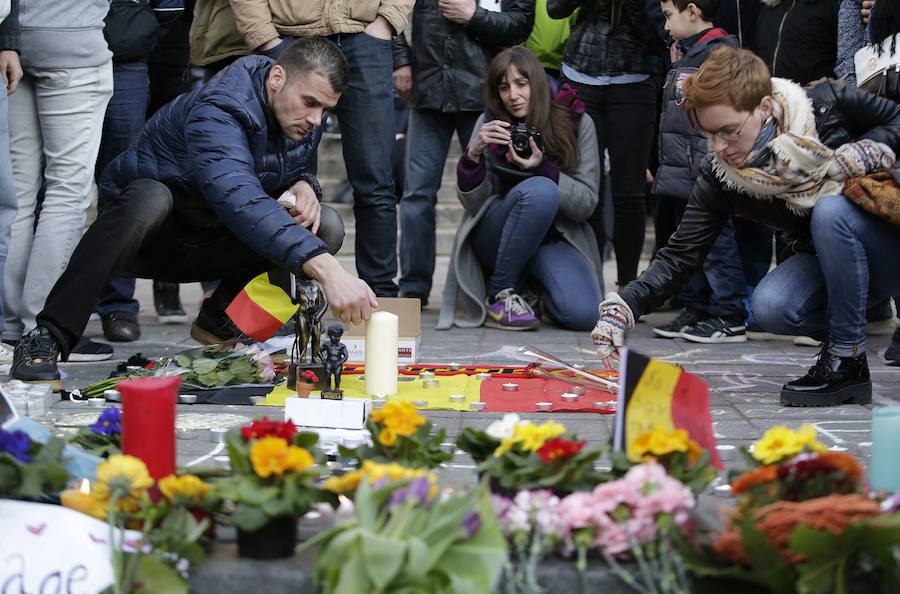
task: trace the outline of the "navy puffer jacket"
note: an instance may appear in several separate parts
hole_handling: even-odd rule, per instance
[[[127,185],[137,179],[146,178],[161,181],[173,192],[175,220],[197,234],[198,242],[205,237],[220,236],[226,229],[252,249],[276,264],[297,272],[308,259],[327,251],[325,244],[309,231],[299,226],[276,201],[277,197],[301,178],[315,173],[315,153],[323,131],[321,125],[297,143],[284,136],[268,104],[264,83],[274,60],[261,56],[247,56],[235,62],[198,89],[181,95],[158,111],[148,122],[127,150],[110,163],[103,172],[100,190],[105,199],[115,200]]]

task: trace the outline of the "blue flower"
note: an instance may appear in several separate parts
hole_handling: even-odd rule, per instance
[[[121,411],[115,407],[109,407],[104,409],[94,424],[90,425],[90,429],[96,434],[101,435],[111,435],[121,433]]]
[[[10,432],[0,429],[0,453],[7,453],[17,460],[23,463],[29,463],[33,460],[29,454],[31,447],[31,442],[27,434],[22,431],[14,431]]]
[[[409,500],[419,503],[427,503],[431,485],[428,477],[423,476],[414,480],[405,488],[395,491],[392,495],[390,503],[392,507],[402,504]]]
[[[476,511],[470,511],[464,518],[462,522],[462,526],[465,531],[468,538],[472,537],[479,531],[481,524],[480,514]]]

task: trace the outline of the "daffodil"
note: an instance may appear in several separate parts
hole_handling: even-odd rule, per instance
[[[97,479],[92,486],[91,493],[97,504],[91,514],[100,517],[104,517],[108,511],[109,502],[114,499],[116,511],[130,513],[137,511],[143,494],[153,485],[153,481],[144,462],[138,458],[131,456],[117,454],[111,456],[97,467],[96,475]]]
[[[177,500],[186,500],[190,502],[197,502],[202,501],[209,491],[210,486],[197,476],[188,474],[180,476],[172,475],[165,477],[158,482],[160,491],[166,499],[173,502]]]
[[[264,479],[274,475],[280,476],[288,472],[299,472],[314,464],[312,456],[306,449],[291,445],[283,438],[271,436],[267,436],[255,441],[250,448],[250,457],[253,468],[257,475]]]

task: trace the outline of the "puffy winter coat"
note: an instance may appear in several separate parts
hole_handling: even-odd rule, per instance
[[[314,175],[316,150],[322,134],[321,125],[296,143],[284,136],[268,104],[265,82],[273,60],[262,56],[249,56],[238,60],[196,90],[183,94],[159,110],[146,124],[135,141],[103,171],[100,189],[106,199],[115,199],[130,182],[143,178],[159,180],[172,191],[174,202],[173,218],[197,233],[198,239],[229,231],[253,250],[279,265],[297,272],[306,260],[327,250],[325,245],[309,231],[300,227],[275,200],[279,195],[300,179]]]
[[[653,193],[687,200],[708,150],[708,141],[690,125],[682,107],[684,80],[695,72],[712,51],[721,46],[738,47],[738,39],[720,29],[711,29],[699,39],[673,67],[668,73],[663,91],[663,105],[660,119],[659,152],[659,166],[654,180]]]

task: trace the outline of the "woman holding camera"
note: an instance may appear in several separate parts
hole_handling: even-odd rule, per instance
[[[577,330],[593,328],[601,295],[599,276],[601,261],[593,231],[587,221],[597,204],[600,168],[594,125],[571,89],[552,86],[537,58],[524,47],[513,47],[500,52],[491,63],[485,83],[486,112],[477,120],[468,146],[457,166],[458,195],[465,210],[455,241],[438,328],[487,326],[507,330],[533,330],[539,326],[538,296],[542,294],[545,313],[560,326]]]

